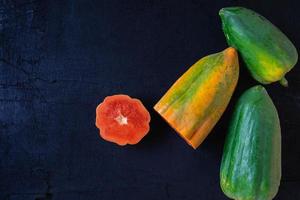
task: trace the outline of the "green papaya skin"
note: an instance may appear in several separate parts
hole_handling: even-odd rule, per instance
[[[220,172],[220,184],[223,191],[229,198],[240,200],[271,200],[277,193],[280,184],[281,174],[281,134],[280,123],[277,111],[272,101],[264,87],[260,86],[254,86],[243,93],[236,105],[230,124],[228,133],[226,137],[221,165]]]
[[[222,25],[225,36],[229,45],[237,49],[242,57],[253,78],[263,84],[267,84],[278,81],[283,85],[287,86],[287,80],[284,78],[285,74],[291,70],[297,62],[298,58],[298,54],[295,47],[285,34],[281,32],[278,28],[265,18],[252,10],[241,7],[228,7],[226,8],[222,8],[219,12],[222,21]]]

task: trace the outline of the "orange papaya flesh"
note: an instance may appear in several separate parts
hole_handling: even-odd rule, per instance
[[[99,104],[96,110],[96,127],[100,130],[99,133],[102,138],[107,141],[115,143],[119,145],[134,144],[138,143],[150,130],[149,123],[151,118],[149,113],[140,100],[132,98],[127,95],[119,94],[117,95],[109,96],[105,98],[103,102]]]

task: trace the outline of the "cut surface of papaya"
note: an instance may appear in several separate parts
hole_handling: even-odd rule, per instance
[[[109,96],[105,98],[103,102],[99,104],[96,110],[96,127],[100,130],[99,134],[103,139],[108,141],[113,142],[119,145],[134,144],[138,143],[148,132],[150,128],[149,123],[151,118],[149,113],[140,100],[132,98],[126,95],[119,94],[117,95]]]

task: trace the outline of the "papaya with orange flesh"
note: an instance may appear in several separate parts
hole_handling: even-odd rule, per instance
[[[118,94],[106,97],[103,102],[99,104],[96,110],[96,127],[100,130],[99,133],[102,138],[107,141],[115,143],[122,146],[128,144],[135,144],[139,142],[148,132],[150,128],[149,123],[151,118],[149,113],[140,100],[132,98],[127,95]]]
[[[239,72],[239,66],[237,53],[235,49],[230,47],[221,52],[209,55],[201,59],[193,65],[178,79],[158,102],[153,108],[168,122],[171,127],[175,129],[186,142],[195,149],[201,144],[213,128],[225,110],[235,89],[238,80]]]

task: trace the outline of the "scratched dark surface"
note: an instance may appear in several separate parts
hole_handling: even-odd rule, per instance
[[[232,108],[241,92],[255,84],[241,61],[241,74],[238,86],[230,105],[220,121],[202,146],[195,151],[186,144],[158,115],[153,112],[152,107],[173,82],[191,65],[203,56],[220,51],[227,47],[221,28],[220,20],[217,13],[220,8],[231,5],[241,5],[254,9],[268,18],[288,35],[298,48],[300,44],[300,13],[296,1],[281,1],[277,3],[270,1],[208,1],[193,0],[189,1],[115,0],[100,1],[94,0],[0,0],[0,200],[53,200],[138,199],[153,200],[160,199],[191,200],[198,199],[213,200],[226,199],[219,186],[219,169],[225,135]],[[276,84],[268,85],[267,88],[279,111],[282,129],[282,181],[276,200],[300,200],[300,136],[299,132],[300,116],[300,66],[298,64],[287,76],[290,85],[287,89]],[[151,131],[138,145],[122,147],[100,140],[94,124],[96,106],[104,97],[116,93],[125,93],[141,99],[152,114]]]

